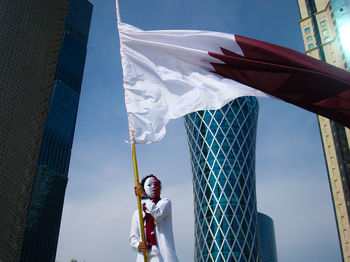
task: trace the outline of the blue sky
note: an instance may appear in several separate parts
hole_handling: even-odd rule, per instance
[[[88,50],[69,175],[56,260],[62,262],[75,258],[79,261],[93,262],[134,261],[136,255],[128,246],[130,219],[137,206],[133,191],[133,172],[130,146],[124,141],[128,139],[128,130],[122,85],[122,75],[114,0],[93,0],[94,8],[89,40]],[[312,261],[325,262],[341,260],[337,234],[321,141],[315,115],[283,102],[272,99],[259,99],[260,109],[258,124],[256,166],[258,209],[274,219],[279,262],[307,262]],[[297,1],[225,0],[212,1],[206,0],[120,0],[122,20],[143,29],[198,29],[220,31],[242,35],[278,44],[303,52],[303,45],[298,21],[299,17]],[[174,231],[177,252],[181,262],[193,261],[193,198],[189,154],[183,120],[179,119],[169,122],[165,139],[155,144],[137,146],[140,177],[155,172],[163,182],[163,195],[172,199]]]

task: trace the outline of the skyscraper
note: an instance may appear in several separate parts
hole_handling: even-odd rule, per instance
[[[68,180],[68,170],[69,166],[79,100],[86,55],[88,38],[93,6],[88,0],[70,0],[64,27],[64,32],[58,58],[49,109],[45,123],[43,136],[41,143],[36,172],[36,176],[23,243],[21,261],[43,261],[47,262],[56,260],[55,259],[66,185]]]
[[[0,152],[0,261],[18,261],[29,204],[40,142],[54,77],[54,72],[61,40],[68,1],[64,0],[0,0],[0,7]]]
[[[350,45],[349,41],[350,31],[350,2],[346,0],[298,0],[301,19],[299,21],[301,28],[305,45],[306,54],[349,71],[350,59]],[[350,133],[349,129],[335,122],[323,117],[318,116],[318,120],[323,144],[324,153],[327,165],[329,180],[333,202],[342,254],[344,261],[350,261],[350,212],[350,152],[349,148],[350,142]]]
[[[188,142],[191,158],[191,163],[193,178],[195,226],[195,261],[235,261],[246,262],[259,261],[260,254],[257,218],[257,209],[255,183],[255,152],[256,132],[258,113],[258,100],[254,97],[241,97],[232,101],[220,109],[195,112],[185,116],[185,125],[188,137]]]
[[[261,262],[277,262],[277,253],[275,235],[274,229],[274,225],[273,221],[270,217],[265,214],[258,212],[258,217],[259,235],[259,239],[261,251]]]

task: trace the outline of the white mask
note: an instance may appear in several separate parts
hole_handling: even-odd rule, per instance
[[[150,178],[147,178],[144,184],[144,188],[145,192],[149,198],[153,199],[154,198],[158,198],[160,195],[160,182],[157,178],[153,177],[148,177]]]

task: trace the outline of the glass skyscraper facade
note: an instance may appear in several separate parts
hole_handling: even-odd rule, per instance
[[[275,236],[274,225],[273,221],[270,217],[265,214],[258,212],[259,237],[260,242],[261,254],[261,262],[277,262],[277,253]]]
[[[330,0],[333,11],[334,17],[335,22],[336,20],[336,25],[339,31],[339,36],[341,44],[342,47],[344,51],[343,53],[345,62],[343,67],[349,71],[350,69],[350,1],[346,0]]]
[[[46,262],[55,261],[56,252],[65,192],[68,179],[68,172],[80,94],[87,50],[87,45],[93,6],[88,0],[70,0],[66,17],[63,36],[59,52],[50,104],[44,127],[44,132],[42,137],[29,213],[25,230],[21,261],[41,261]]]
[[[260,261],[260,254],[257,215],[257,209],[255,183],[255,158],[256,132],[258,116],[258,100],[254,97],[241,97],[232,101],[220,109],[194,112],[185,116],[185,126],[187,131],[193,177],[194,204],[195,226],[195,261],[205,262],[214,261],[246,262]]]

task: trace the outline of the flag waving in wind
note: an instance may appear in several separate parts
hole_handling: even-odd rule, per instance
[[[243,37],[224,33],[204,31],[184,30],[170,30],[144,31],[122,22],[118,23],[121,48],[121,55],[124,79],[125,99],[130,127],[131,139],[136,143],[150,143],[158,141],[165,135],[165,127],[169,120],[177,118],[198,110],[218,109],[230,101],[241,96],[271,96],[276,97],[310,111],[332,119],[346,126],[350,127],[350,73],[314,59],[293,50],[267,43]]]

